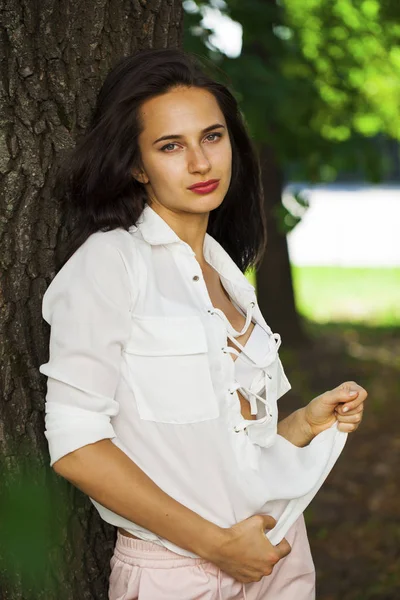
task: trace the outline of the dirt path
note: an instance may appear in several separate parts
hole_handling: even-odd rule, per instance
[[[310,330],[315,337],[315,346],[296,353],[282,352],[282,360],[294,390],[281,400],[281,411],[288,411],[306,403],[309,399],[347,380],[354,380],[368,390],[367,408],[363,422],[358,431],[349,436],[344,450],[330,475],[305,514],[317,575],[317,600],[400,600],[400,330],[371,329],[347,325],[337,326],[312,326]]]

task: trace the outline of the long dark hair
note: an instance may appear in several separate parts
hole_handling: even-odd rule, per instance
[[[139,109],[146,100],[167,92],[177,86],[193,86],[207,90],[214,95],[226,120],[232,148],[232,176],[228,191],[221,205],[210,212],[207,230],[224,248],[243,272],[261,261],[266,245],[266,228],[259,160],[236,100],[226,85],[216,81],[203,70],[200,60],[184,51],[172,49],[145,49],[120,60],[108,74],[99,92],[92,118],[86,133],[65,161],[58,175],[56,186],[61,192],[68,233],[66,244],[58,258],[57,270],[61,267],[92,233],[100,230],[107,231],[120,227],[126,230],[136,223],[146,203],[145,186],[132,177],[132,169],[142,167],[138,139],[142,127],[139,117]]]

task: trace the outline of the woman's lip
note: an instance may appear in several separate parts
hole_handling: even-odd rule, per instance
[[[206,187],[212,184],[219,182],[220,181],[216,179],[212,179],[205,182],[199,183],[189,187],[188,189],[194,189],[200,187]]]
[[[198,194],[204,194],[209,193],[215,190],[218,186],[219,185],[219,181],[215,181],[215,182],[205,185],[188,188],[189,190]]]

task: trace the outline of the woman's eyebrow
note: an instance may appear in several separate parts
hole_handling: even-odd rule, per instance
[[[184,137],[183,135],[179,134],[168,134],[170,135],[166,135],[159,138],[153,142],[153,145],[160,141],[172,139],[180,139]],[[215,123],[215,124],[209,126],[201,131],[202,134],[206,133],[211,130],[218,128],[225,128],[225,126],[219,123]]]

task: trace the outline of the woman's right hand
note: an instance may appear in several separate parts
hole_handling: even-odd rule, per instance
[[[272,545],[264,533],[266,529],[271,530],[276,524],[275,518],[267,515],[258,514],[244,520],[227,529],[221,529],[221,537],[212,554],[208,559],[229,575],[239,582],[247,583],[260,581],[262,577],[270,575],[275,565],[291,552],[291,547],[285,538],[276,546]]]

